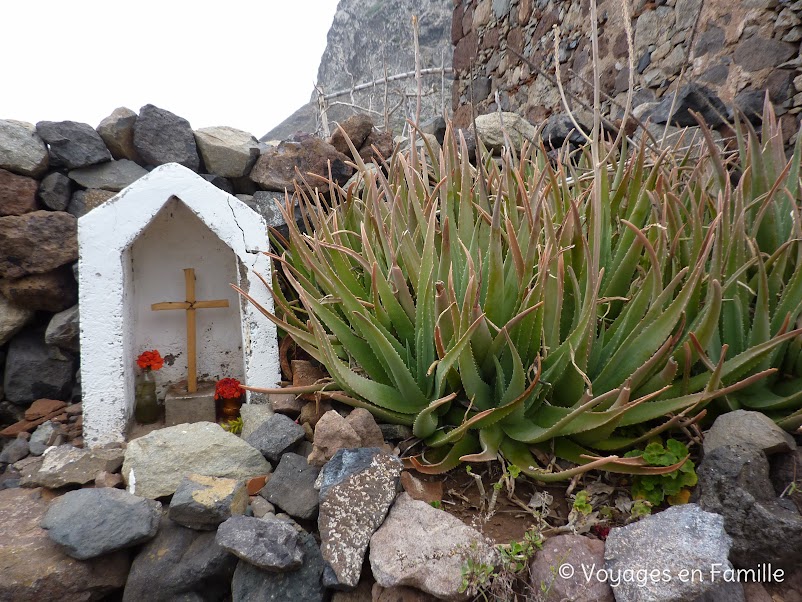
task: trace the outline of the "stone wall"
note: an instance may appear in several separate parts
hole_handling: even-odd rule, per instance
[[[685,80],[706,86],[729,107],[736,106],[749,113],[762,106],[763,95],[766,90],[782,117],[787,135],[797,129],[798,114],[802,109],[802,58],[799,51],[802,38],[802,2],[770,0],[655,0],[630,0],[634,40],[636,105],[661,98],[674,89],[682,68],[686,66]],[[588,102],[593,98],[589,8],[589,0],[454,0],[452,31],[455,78],[451,99],[457,125],[465,126],[470,120],[472,98],[479,115],[496,110],[496,91],[503,111],[516,111],[535,124],[562,107],[557,89],[545,74],[554,78],[554,25],[560,28],[559,64],[566,91]],[[601,89],[606,96],[603,109],[614,117],[621,114],[611,99],[623,105],[628,82],[627,48],[621,0],[598,0]],[[571,99],[572,109],[582,107],[576,100]]]
[[[147,104],[137,113],[124,107],[116,110],[96,127],[73,121],[29,123],[0,119],[0,428],[21,420],[27,408],[38,399],[78,401],[81,395],[79,376],[79,318],[77,272],[77,220],[159,165],[175,162],[191,169],[221,189],[235,195],[264,217],[269,226],[280,228],[284,223],[275,201],[284,199],[284,188],[293,188],[296,172],[324,177],[330,173],[343,186],[354,171],[346,162],[354,160],[340,133],[328,141],[311,136],[274,145],[260,144],[252,134],[224,126],[193,130],[188,121],[166,110]],[[365,163],[372,161],[376,152],[387,158],[393,151],[392,135],[374,129],[371,119],[363,116],[342,123]],[[0,449],[7,442],[0,432]]]

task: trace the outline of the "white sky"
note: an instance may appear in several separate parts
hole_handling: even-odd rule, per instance
[[[88,123],[94,127],[117,107],[125,106],[137,112],[148,102],[188,119],[193,128],[224,125],[240,128],[259,138],[309,100],[338,0],[225,0],[221,2],[177,0],[139,0],[125,3],[113,0],[7,0],[3,2],[0,50],[3,66],[0,87],[0,119],[15,119],[29,122],[70,120]]]

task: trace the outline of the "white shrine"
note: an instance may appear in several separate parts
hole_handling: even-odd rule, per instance
[[[90,447],[124,441],[133,416],[136,359],[143,351],[157,349],[165,359],[164,367],[155,374],[161,396],[168,386],[187,379],[188,361],[185,311],[152,311],[153,304],[186,299],[185,269],[193,268],[196,275],[196,298],[218,300],[193,314],[195,324],[198,378],[209,382],[231,376],[246,385],[267,388],[279,385],[279,366],[275,326],[229,285],[236,284],[269,310],[273,308],[272,295],[256,274],[271,282],[268,238],[265,220],[237,198],[221,190],[188,169],[175,163],[160,166],[78,220],[81,372],[85,444]],[[249,392],[245,402],[259,401]]]

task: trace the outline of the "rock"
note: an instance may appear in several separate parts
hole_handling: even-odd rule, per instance
[[[196,172],[201,168],[194,135],[190,125],[187,120],[161,108],[149,104],[142,107],[133,128],[134,132],[133,139],[134,147],[139,155],[146,164],[156,166],[172,162],[176,162]]]
[[[691,115],[691,111],[698,112],[710,129],[725,124],[728,113],[726,107],[716,94],[706,87],[693,83],[682,86],[674,101],[674,92],[667,92],[663,98],[651,114],[651,121],[656,124],[662,124],[669,123],[676,126],[685,127],[698,125],[696,119]],[[674,102],[674,112],[670,115],[672,104]]]
[[[580,146],[586,143],[584,136],[576,130],[576,127],[571,120],[566,114],[558,113],[549,117],[541,133],[541,137],[547,149],[553,149],[557,150],[562,148],[566,140],[574,147]],[[591,131],[586,125],[579,121],[578,122],[585,132]]]
[[[234,191],[233,187],[230,181],[225,178],[215,174],[200,174],[204,179],[218,188],[229,194],[233,195]]]
[[[212,530],[232,516],[244,514],[248,504],[248,495],[243,482],[233,479],[210,477],[191,473],[183,478],[171,500],[168,514],[170,519],[183,526],[199,530]]]
[[[767,455],[790,452],[796,449],[796,444],[792,436],[779,427],[769,417],[759,412],[743,410],[737,410],[720,415],[705,435],[703,446],[705,455],[720,447],[727,445],[740,445],[761,450]]]
[[[372,132],[374,125],[370,117],[364,114],[358,114],[351,116],[332,128],[332,133],[329,143],[339,152],[347,156],[351,156],[352,154],[346,140],[346,136],[358,151],[364,144],[368,136]]]
[[[425,121],[421,124],[420,128],[423,133],[429,134],[434,136],[440,146],[443,145],[447,129],[447,124],[443,116],[437,115]]]
[[[123,450],[116,448],[91,450],[79,448],[66,444],[48,450],[43,456],[43,462],[37,472],[32,475],[32,480],[35,484],[51,488],[57,488],[69,485],[82,485],[93,481],[98,473],[102,471],[110,473],[118,471],[122,463],[123,457]]]
[[[738,43],[732,56],[735,63],[746,71],[751,72],[777,66],[793,57],[797,52],[797,47],[791,44],[772,39],[757,36],[753,36],[742,40]]]
[[[257,495],[251,498],[250,505],[254,517],[261,518],[269,514],[275,515],[275,506],[260,496]]]
[[[648,579],[644,585],[636,580],[622,580],[615,590],[616,602],[632,602],[647,599],[679,602],[699,599],[702,595],[707,600],[721,600],[734,599],[717,597],[725,583],[723,579],[710,579],[711,566],[717,565],[722,571],[731,568],[728,557],[732,541],[725,531],[723,518],[719,515],[704,511],[696,504],[675,506],[626,526],[610,529],[605,548],[606,569],[616,574],[620,571],[649,571],[658,568],[677,578],[667,579]],[[688,577],[694,569],[707,572],[707,579],[680,579],[680,572],[685,570]]]
[[[33,456],[29,456],[12,465],[13,469],[17,472],[19,480],[19,486],[24,487],[36,487],[39,485],[33,480],[33,476],[37,473],[43,462],[42,457]]]
[[[240,410],[243,426],[241,434],[241,438],[245,440],[261,426],[273,413],[269,404],[252,404],[243,404]]]
[[[374,129],[368,136],[359,151],[360,156],[365,163],[372,163],[380,164],[383,160],[389,161],[393,153],[395,146],[393,139],[392,133],[388,131],[381,132]]]
[[[4,169],[0,169],[0,216],[20,215],[37,210],[37,203],[36,194],[38,187],[38,182],[31,178],[18,175]]]
[[[297,417],[306,402],[302,399],[294,394],[270,394],[269,397],[270,404],[274,412],[283,414],[292,417]]]
[[[49,161],[49,157],[47,147],[37,133],[35,126],[30,123],[12,120],[0,120],[0,167],[21,175],[33,177],[39,177],[46,172]]]
[[[55,444],[56,440],[60,434],[60,430],[57,424],[50,421],[46,421],[37,427],[30,438],[29,444],[29,448],[31,455],[40,456],[44,453],[47,448]]]
[[[441,501],[443,496],[443,481],[425,481],[418,478],[408,471],[403,471],[400,476],[400,482],[405,492],[413,499],[423,501],[427,503]]]
[[[384,522],[371,538],[369,557],[374,578],[381,587],[410,586],[446,600],[467,600],[468,596],[459,592],[462,581],[461,573],[469,554],[476,561],[492,565],[496,562],[493,548],[487,543],[479,532],[463,523],[457,518],[424,502],[414,500],[406,494],[400,494]]]
[[[67,554],[74,558],[84,560],[140,544],[154,537],[158,529],[161,513],[161,503],[151,500],[147,500],[117,489],[104,488],[100,489],[82,489],[68,492],[51,503],[41,524],[42,528],[48,530],[48,537],[64,547]]]
[[[250,171],[260,154],[258,142],[254,136],[241,130],[226,126],[197,129],[194,134],[197,146],[206,167],[212,173],[229,178],[245,177]]]
[[[372,593],[372,589],[373,583],[372,579],[368,580],[361,581],[357,588],[351,591],[336,591],[332,593],[331,602],[372,602],[373,598]]]
[[[148,172],[134,162],[127,159],[105,162],[104,164],[71,170],[68,177],[85,188],[102,189],[117,192],[130,185]]]
[[[380,430],[384,439],[388,441],[398,441],[411,438],[413,435],[412,430],[409,426],[392,424],[378,424]]]
[[[385,444],[383,435],[372,414],[367,410],[363,408],[356,408],[349,413],[345,420],[354,430],[360,438],[360,447],[381,447]]]
[[[359,447],[361,443],[361,437],[348,422],[334,410],[329,410],[320,419],[315,427],[314,448],[309,457],[309,463],[318,467],[322,466],[333,457],[338,450]]]
[[[190,594],[200,592],[203,600],[224,600],[228,594],[237,559],[216,543],[215,532],[194,530],[183,527],[163,517],[156,537],[147,543],[135,557],[123,594],[123,602],[139,602],[145,600],[156,602],[174,602],[188,599]]]
[[[29,445],[26,439],[17,437],[5,446],[0,453],[0,465],[8,464],[12,464],[17,462],[28,456],[29,452]]]
[[[308,427],[314,436],[314,433],[312,430],[317,424],[324,414],[332,410],[331,402],[325,400],[308,401],[302,408],[297,421],[303,426]]]
[[[593,567],[604,568],[605,542],[574,534],[565,534],[547,539],[530,564],[529,576],[531,589],[538,592],[546,592],[542,602],[558,602],[565,599],[577,602],[614,602],[615,598],[609,583],[595,578],[589,580],[583,577],[582,567]],[[555,570],[564,564],[570,565],[575,571],[572,578],[566,578]]]
[[[319,473],[318,468],[308,465],[305,458],[296,454],[289,452],[283,455],[273,475],[259,494],[294,518],[306,519],[314,518],[318,509],[318,493],[314,485]]]
[[[77,218],[81,217],[93,209],[101,205],[114,196],[116,192],[100,189],[89,189],[85,190],[78,190],[74,192],[66,210]]]
[[[99,471],[95,477],[94,482],[96,488],[110,487],[111,488],[119,488],[123,486],[122,476],[118,473],[112,473],[105,471]]]
[[[79,313],[79,306],[76,304],[70,308],[56,314],[51,318],[49,323],[45,332],[45,343],[48,345],[53,345],[69,351],[78,352],[80,348],[79,339],[80,330]]]
[[[137,114],[124,106],[116,109],[98,125],[97,130],[115,160],[126,159],[141,164],[141,160],[133,144],[134,126],[137,120]]]
[[[725,529],[733,541],[730,559],[737,568],[753,568],[760,563],[772,563],[775,567],[790,568],[802,559],[802,517],[794,504],[787,499],[777,498],[769,476],[769,466],[766,456],[761,450],[737,445],[728,445],[714,449],[706,455],[697,470],[699,481],[694,494],[699,506],[705,510],[722,515]]]
[[[245,203],[264,218],[268,227],[277,230],[286,240],[289,236],[289,228],[279,208],[279,204],[284,208],[285,200],[285,192],[257,191],[253,194],[252,200]],[[302,214],[299,207],[296,202],[294,205],[294,215],[296,222],[301,232],[305,231]]]
[[[516,151],[520,151],[522,143],[528,140],[531,144],[535,139],[536,131],[533,125],[515,113],[507,112],[498,113],[495,112],[477,116],[475,122],[478,135],[484,145],[493,152],[500,152],[506,145],[504,133],[506,133],[512,146]]]
[[[72,387],[74,375],[74,362],[70,360],[53,359],[44,340],[44,333],[39,330],[26,330],[12,339],[9,345],[4,375],[4,386],[6,399],[19,404],[25,404],[39,398],[68,399]]]
[[[323,579],[324,586],[340,589],[349,589],[357,586],[360,580],[364,556],[371,537],[383,522],[396,495],[399,476],[403,467],[399,459],[384,452],[378,448],[362,448],[354,450],[339,450],[325,466],[319,476],[320,503],[318,521],[321,543],[321,553],[326,564]]]
[[[79,561],[67,556],[39,525],[48,505],[49,496],[41,489],[17,489],[0,490],[0,568],[0,599],[18,602],[38,602],[46,600],[57,600],[67,602],[82,602],[101,599],[106,595],[124,586],[130,563],[125,551],[86,561]]]
[[[734,103],[736,108],[744,114],[744,115],[751,123],[756,124],[761,122],[765,96],[765,90],[760,90],[745,88],[736,95]]]
[[[255,477],[248,480],[246,484],[246,490],[249,496],[256,496],[266,483],[267,479],[269,475],[263,475]]]
[[[292,526],[281,520],[264,520],[252,517],[234,516],[222,523],[217,532],[216,540],[219,545],[231,553],[257,567],[269,571],[283,572],[295,570],[303,564],[303,554],[299,534]]]
[[[55,412],[59,412],[67,407],[67,405],[64,401],[51,399],[38,399],[32,403],[30,407],[25,410],[24,414],[25,420],[35,420],[51,416]]]
[[[271,601],[323,602],[325,591],[320,581],[323,570],[323,562],[316,542],[310,534],[299,533],[300,546],[304,559],[303,565],[298,570],[278,573],[261,569],[246,561],[240,561],[237,565],[232,582],[232,602],[261,601]]]
[[[34,311],[28,308],[20,307],[12,303],[3,296],[0,296],[0,346],[4,345],[34,317]]]
[[[303,428],[288,417],[281,414],[273,414],[255,431],[246,438],[247,443],[257,449],[271,462],[278,462],[282,454],[296,443],[304,438],[305,432]]]
[[[54,211],[65,211],[70,201],[72,193],[72,182],[68,177],[58,172],[52,172],[45,177],[40,183],[38,192],[40,200],[50,209]]]
[[[0,276],[7,278],[18,278],[31,274],[41,274],[78,259],[77,232],[77,220],[70,213],[40,210],[17,216],[0,217]]]
[[[385,588],[374,582],[371,592],[372,598],[367,598],[373,602],[435,602],[439,599],[431,595],[413,588],[401,586],[397,587]],[[332,602],[336,602],[333,598]]]
[[[63,121],[57,122],[43,121],[36,124],[36,131],[44,142],[48,144],[50,157],[52,166],[62,166],[72,169],[80,168],[112,160],[111,155],[99,134],[88,124],[71,121]]]
[[[256,162],[250,173],[250,179],[266,190],[282,191],[286,190],[294,191],[295,180],[299,172],[302,179],[298,184],[303,185],[304,180],[312,186],[320,186],[329,176],[329,162],[331,166],[331,176],[338,184],[343,185],[353,173],[353,169],[344,163],[350,159],[320,138],[310,137],[298,142],[282,142],[276,147],[268,147]]]
[[[15,279],[0,279],[0,293],[15,305],[24,307],[31,310],[45,311],[53,313],[62,311],[75,304],[78,300],[78,287],[70,267],[65,266],[43,274],[35,274]]]
[[[320,367],[307,360],[291,360],[292,381],[293,387],[299,387],[313,385],[327,376]]]

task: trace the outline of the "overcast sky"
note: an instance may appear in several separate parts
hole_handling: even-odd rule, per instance
[[[3,2],[0,50],[3,64],[0,91],[0,119],[15,119],[29,122],[67,120],[86,122],[94,127],[117,107],[125,106],[137,112],[141,106],[151,103],[188,119],[194,129],[222,124],[239,128],[260,137],[309,100],[338,0],[225,0],[217,2],[181,0],[138,0],[124,3],[112,0],[7,0]]]

